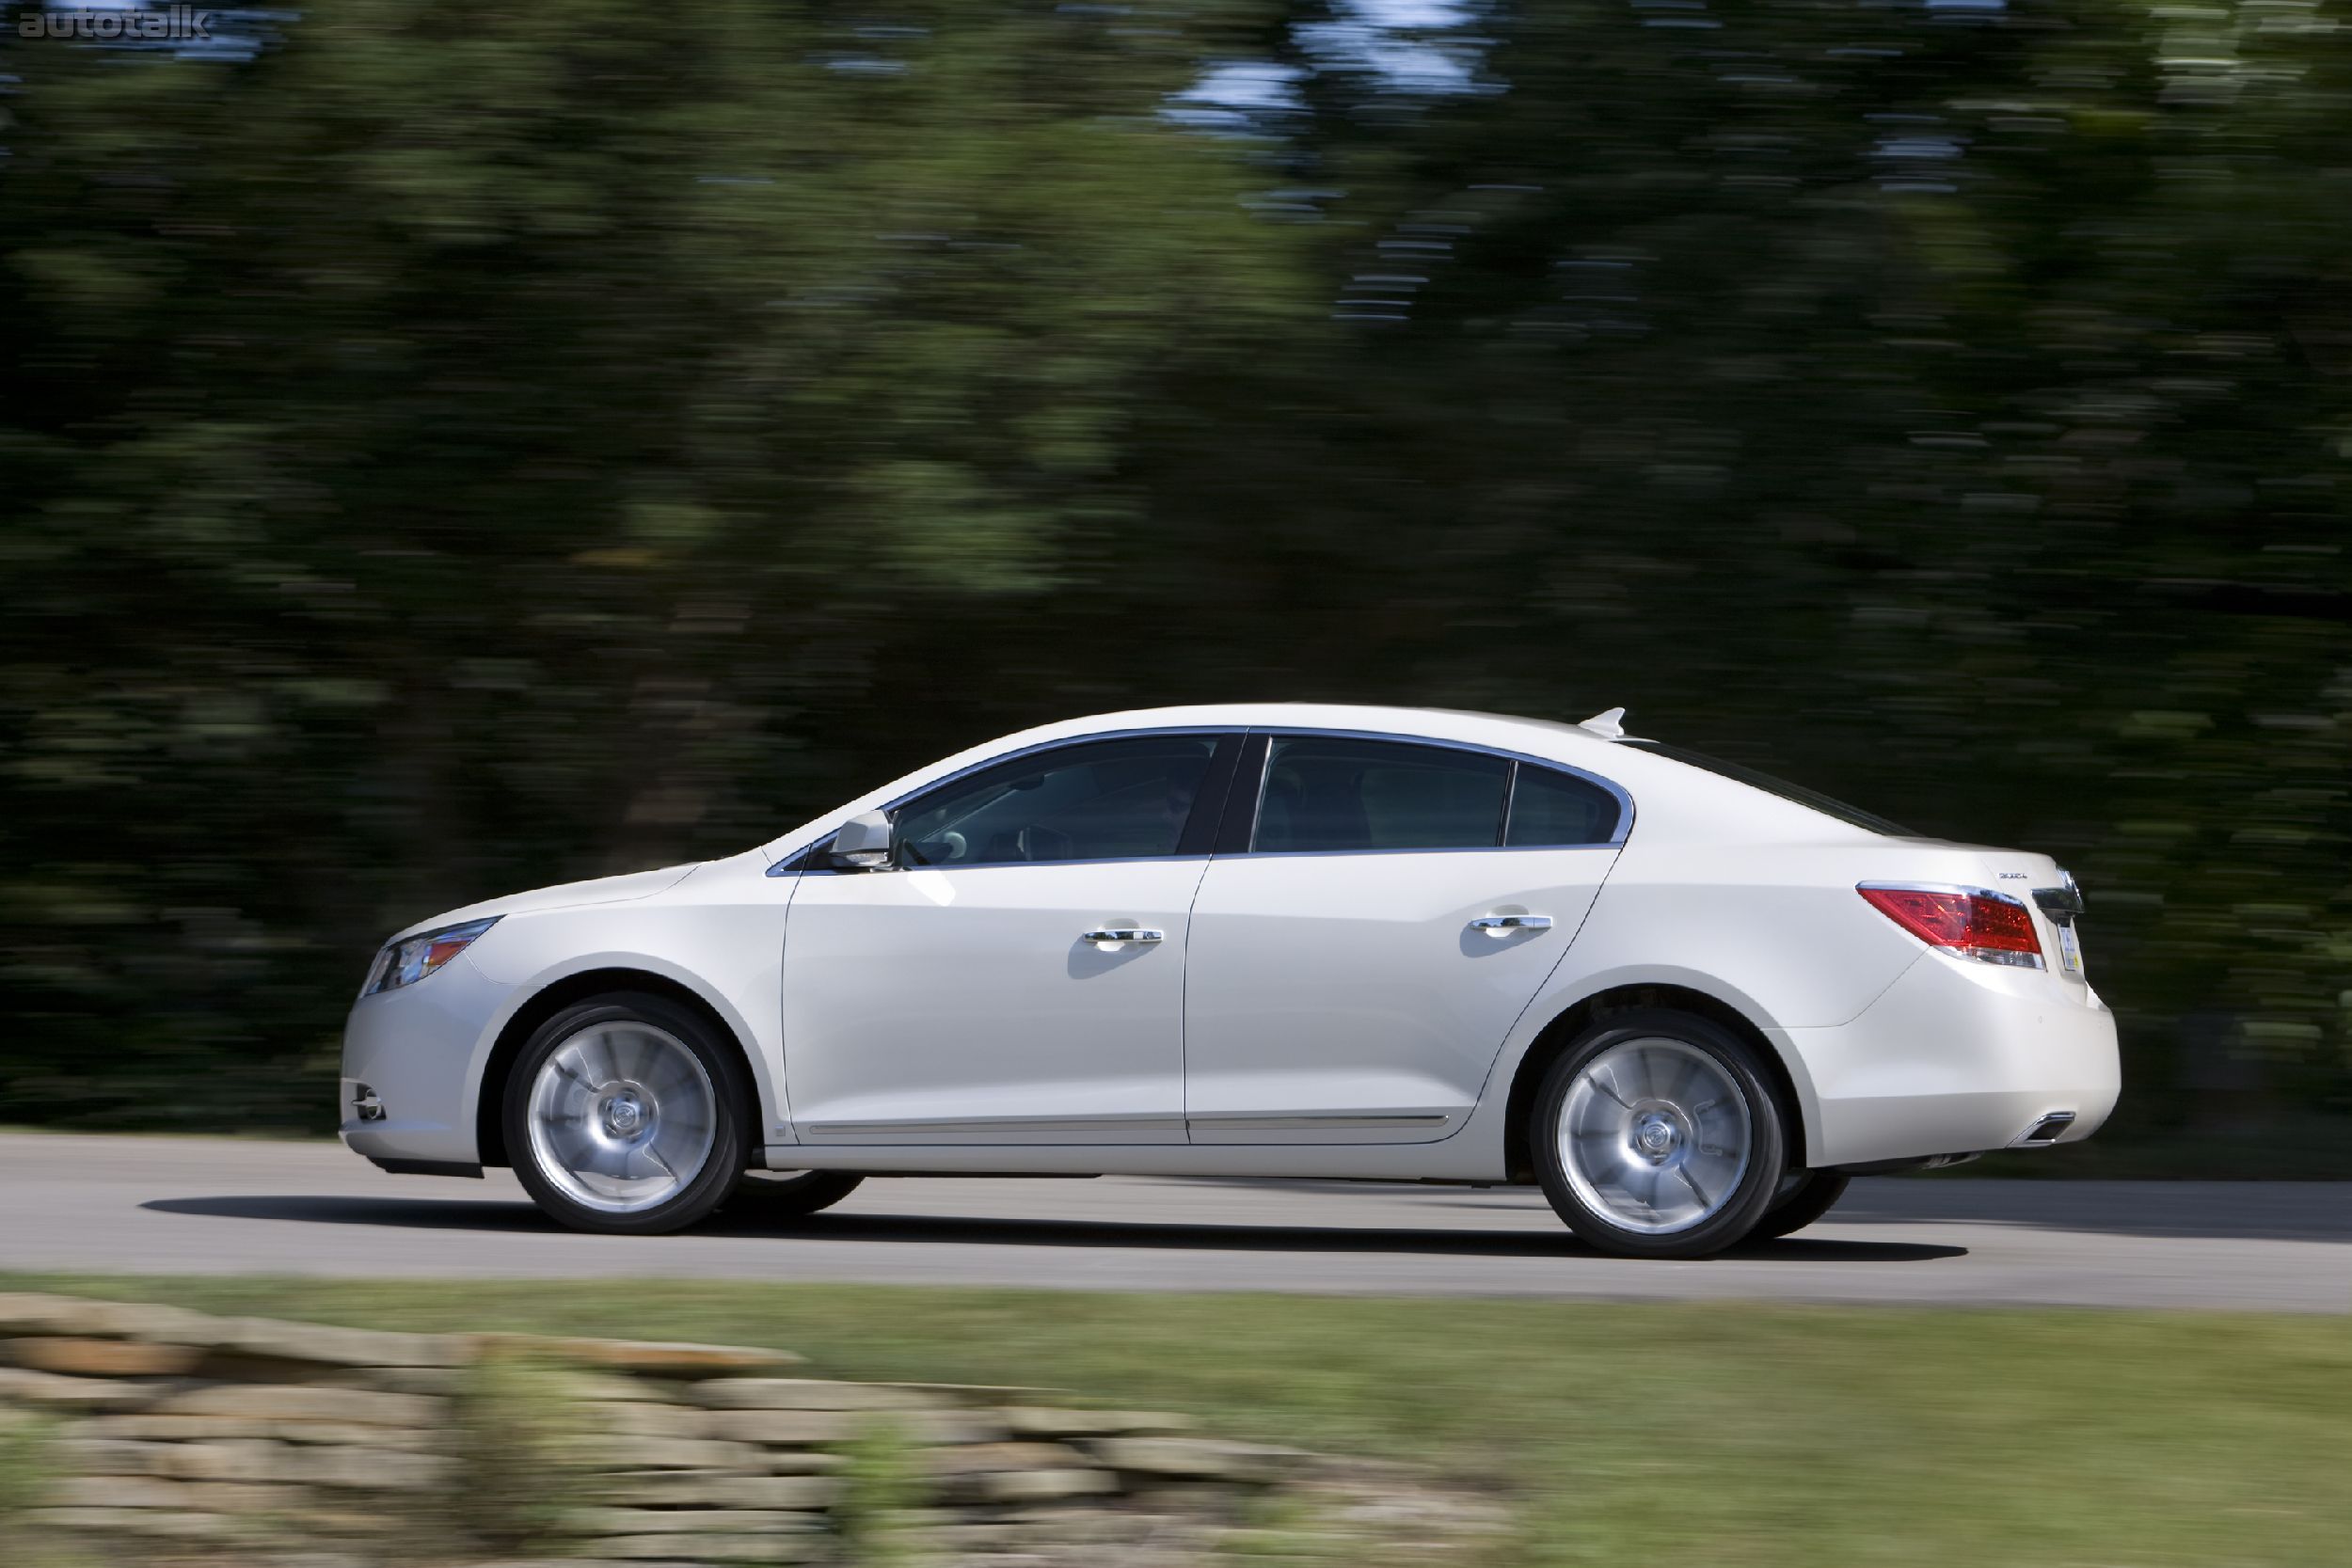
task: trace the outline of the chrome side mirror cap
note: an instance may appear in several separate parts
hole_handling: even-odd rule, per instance
[[[837,869],[873,870],[887,868],[893,862],[893,826],[886,813],[875,810],[852,817],[836,832],[826,858]]]

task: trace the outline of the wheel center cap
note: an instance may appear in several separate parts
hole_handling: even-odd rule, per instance
[[[1673,1121],[1662,1114],[1651,1113],[1639,1121],[1634,1133],[1634,1143],[1643,1153],[1654,1159],[1662,1158],[1673,1151],[1677,1142],[1678,1132]]]
[[[644,1107],[634,1095],[625,1093],[614,1097],[606,1103],[604,1117],[608,1130],[618,1136],[633,1133],[639,1130],[644,1119]]]

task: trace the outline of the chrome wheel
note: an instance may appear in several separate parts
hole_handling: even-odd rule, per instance
[[[1711,1053],[1683,1041],[1663,1037],[1622,1040],[1595,1054],[1568,1086],[1557,1122],[1560,1164],[1570,1186],[1586,1206],[1626,1230],[1661,1235],[1692,1228],[1718,1213],[1739,1190],[1748,1170],[1753,1136],[1749,1107],[1734,1077]]]
[[[566,1037],[546,1059],[533,1078],[526,1116],[532,1152],[540,1174],[568,1199],[601,1213],[628,1214],[655,1209],[689,1187],[708,1163],[716,1137],[718,1102],[710,1075],[696,1053],[672,1034],[642,1021],[614,1021],[594,1023]]]

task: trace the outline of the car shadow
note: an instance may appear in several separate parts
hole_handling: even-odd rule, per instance
[[[1938,1174],[1858,1180],[1834,1212],[1832,1223],[1980,1225],[2156,1239],[2352,1243],[2352,1184],[2340,1182],[2055,1180],[1956,1178]]]
[[[1392,1229],[1373,1227],[1185,1224],[833,1212],[788,1220],[770,1219],[750,1209],[723,1212],[686,1234],[839,1243],[1301,1253],[1387,1253],[1492,1258],[1599,1257],[1564,1231]],[[205,1217],[479,1232],[565,1234],[530,1204],[500,1201],[252,1195],[150,1200],[140,1207],[158,1212]],[[1963,1246],[1802,1236],[1742,1246],[1725,1255],[1727,1259],[1807,1263],[1888,1263],[1931,1261],[1967,1256]]]

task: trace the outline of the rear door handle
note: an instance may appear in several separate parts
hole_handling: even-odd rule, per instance
[[[1089,930],[1082,934],[1082,941],[1098,943],[1122,943],[1126,942],[1155,943],[1165,940],[1165,933],[1162,929],[1144,927],[1105,927]]]
[[[1470,923],[1471,928],[1485,933],[1492,939],[1502,940],[1515,931],[1527,930],[1548,930],[1554,925],[1550,916],[1540,914],[1509,914],[1480,917]]]

